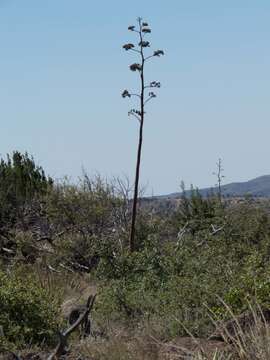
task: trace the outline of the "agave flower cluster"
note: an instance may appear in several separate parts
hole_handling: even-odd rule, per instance
[[[128,114],[129,115],[135,114],[141,116],[141,111],[135,109],[131,109]]]
[[[133,48],[134,48],[134,44],[130,43],[123,45],[123,48],[127,51]]]
[[[123,45],[123,49],[127,51],[132,51],[136,53],[140,58],[140,62],[136,62],[130,65],[129,68],[132,72],[138,71],[143,77],[144,66],[145,62],[154,57],[159,57],[164,55],[164,51],[159,49],[152,52],[152,54],[147,55],[146,50],[152,46],[149,41],[145,39],[146,35],[152,32],[147,22],[143,22],[141,18],[139,18],[137,27],[134,25],[130,25],[128,28],[129,31],[137,33],[139,38],[139,41],[136,46],[135,43],[127,43]],[[152,81],[147,86],[143,84],[143,91],[147,88],[160,88],[161,86],[160,82]],[[135,96],[141,98],[141,94],[131,93],[127,90],[124,90],[122,94],[123,98]],[[143,106],[150,100],[156,97],[156,94],[152,91],[148,93],[148,97],[144,98],[143,102]],[[140,111],[133,109],[129,111],[129,115],[133,115],[138,118],[145,114]]]
[[[135,64],[130,65],[130,70],[133,71],[137,71],[135,70],[141,71],[142,69],[142,68],[141,64],[137,63],[133,63]]]
[[[123,99],[124,98],[127,97],[131,97],[131,95],[128,90],[124,90],[122,94]]]
[[[153,87],[160,88],[161,86],[160,82],[153,81],[151,82],[150,83],[149,87]]]
[[[153,57],[154,56],[159,56],[164,55],[164,51],[162,50],[158,50],[154,51]]]
[[[142,47],[150,47],[150,42],[148,41],[140,41],[138,45]]]

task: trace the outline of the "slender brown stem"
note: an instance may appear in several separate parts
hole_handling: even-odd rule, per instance
[[[136,251],[136,243],[135,239],[136,235],[136,223],[138,202],[141,159],[143,139],[143,132],[145,111],[144,111],[146,102],[147,103],[156,96],[153,92],[149,92],[148,96],[145,97],[145,91],[147,88],[160,87],[160,82],[153,81],[147,85],[145,84],[144,73],[145,64],[151,57],[163,55],[165,53],[161,50],[154,51],[153,55],[146,56],[145,49],[150,46],[150,42],[143,40],[147,33],[151,33],[151,29],[149,28],[147,23],[142,22],[142,18],[138,18],[139,29],[135,31],[135,26],[130,26],[128,30],[134,31],[138,34],[139,40],[138,48],[133,49],[135,45],[129,43],[122,46],[126,50],[132,50],[136,52],[140,55],[141,60],[139,64],[137,63],[130,65],[130,70],[135,72],[138,71],[140,75],[140,81],[141,85],[140,90],[140,94],[132,94],[125,90],[122,94],[123,97],[130,97],[134,95],[139,98],[140,104],[140,111],[133,109],[128,113],[139,120],[139,134],[137,151],[136,170],[135,174],[134,191],[132,211],[131,227],[130,231],[129,246],[130,252]]]
[[[136,226],[137,208],[138,200],[139,184],[140,170],[141,158],[143,138],[144,113],[144,94],[145,90],[144,77],[144,65],[145,61],[142,44],[140,47],[141,63],[141,70],[140,74],[141,82],[140,107],[140,120],[139,139],[137,151],[136,172],[135,176],[134,193],[133,202],[132,215],[132,219],[130,237],[130,252],[133,252],[135,249],[135,234]],[[140,39],[140,43],[142,43],[142,30],[141,19],[139,19],[139,26],[140,28],[139,33]]]

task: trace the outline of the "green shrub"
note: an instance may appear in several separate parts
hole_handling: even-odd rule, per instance
[[[57,333],[59,316],[58,309],[58,301],[53,296],[48,294],[44,288],[31,276],[7,275],[0,271],[0,324],[3,328],[5,340],[18,346],[22,346],[26,344],[39,344],[43,343],[50,344]]]
[[[14,151],[11,156],[7,155],[7,160],[0,159],[0,227],[6,227],[9,223],[13,224],[21,212],[21,208],[32,201],[36,197],[44,195],[52,186],[53,182],[52,178],[46,176],[43,168],[37,165],[32,157],[30,157],[27,153],[23,154],[17,151]]]
[[[254,253],[247,258],[245,264],[243,264],[242,270],[237,279],[236,283],[227,293],[224,298],[225,303],[236,313],[240,313],[245,310],[249,308],[250,304],[253,305],[257,304],[261,306],[270,307],[270,268],[268,263],[264,263],[263,257],[261,253],[255,251]]]
[[[164,241],[160,236],[160,229],[148,233],[142,243],[141,250],[131,254],[127,252],[117,253],[109,261],[105,258],[100,262],[97,273],[104,284],[103,291],[99,299],[97,311],[104,316],[117,321],[140,322],[147,320],[151,322],[156,321],[163,324],[163,329],[165,336],[170,337],[187,334],[185,328],[189,329],[194,335],[203,336],[208,335],[213,325],[209,316],[209,308],[220,318],[226,316],[224,308],[219,299],[224,299],[236,313],[240,313],[246,309],[247,301],[252,299],[259,304],[269,306],[270,285],[269,278],[269,216],[262,210],[250,204],[244,204],[225,208],[216,208],[210,217],[208,211],[199,213],[196,224],[192,221],[178,241]],[[176,223],[171,226],[177,227],[177,222],[183,225],[181,214]],[[214,232],[213,227],[221,230]]]

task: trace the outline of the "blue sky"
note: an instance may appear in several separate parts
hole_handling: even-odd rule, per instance
[[[128,65],[135,61],[135,57],[121,48],[124,43],[134,40],[134,34],[127,31],[127,26],[133,24],[139,15],[148,21],[152,29],[151,40],[154,49],[163,48],[167,56],[159,59],[154,58],[147,70],[147,79],[160,81],[162,85],[157,98],[149,106],[146,118],[141,179],[143,184],[148,184],[148,192],[159,194],[177,191],[181,180],[201,187],[215,184],[213,173],[218,158],[222,157],[226,182],[247,180],[257,176],[270,173],[269,152],[270,116],[269,97],[270,75],[270,2],[266,0],[231,0],[223,1],[205,0],[131,1],[51,0],[0,0],[0,37],[1,45],[0,68],[1,85],[0,92],[1,139],[0,152],[2,156],[16,149],[33,154],[37,161],[54,177],[59,178],[68,175],[75,179],[80,175],[83,166],[90,174],[98,172],[107,177],[126,174],[132,179],[134,174],[138,129],[137,120],[127,117],[127,111],[135,104],[121,98],[121,91],[126,88],[137,88],[137,75],[129,71]]]

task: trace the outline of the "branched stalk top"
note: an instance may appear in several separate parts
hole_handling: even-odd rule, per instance
[[[147,97],[143,97],[143,106],[151,100],[156,97],[156,93],[151,89],[156,88],[160,88],[161,86],[160,82],[156,81],[152,81],[146,85],[143,76],[145,63],[154,57],[159,57],[164,55],[164,51],[159,49],[154,51],[150,53],[149,49],[151,46],[150,42],[146,39],[147,35],[151,33],[151,30],[147,22],[143,22],[142,18],[137,18],[137,26],[132,25],[128,27],[128,30],[137,34],[138,34],[138,43],[127,43],[123,45],[123,49],[137,53],[139,57],[139,62],[132,63],[129,67],[131,71],[139,73],[142,80],[141,93],[132,92],[126,89],[122,93],[122,97],[125,98],[136,97],[142,100],[142,94],[144,95],[145,90],[149,88],[152,90],[148,92]],[[142,110],[132,109],[128,113],[128,115],[132,115],[140,121],[142,121]]]

